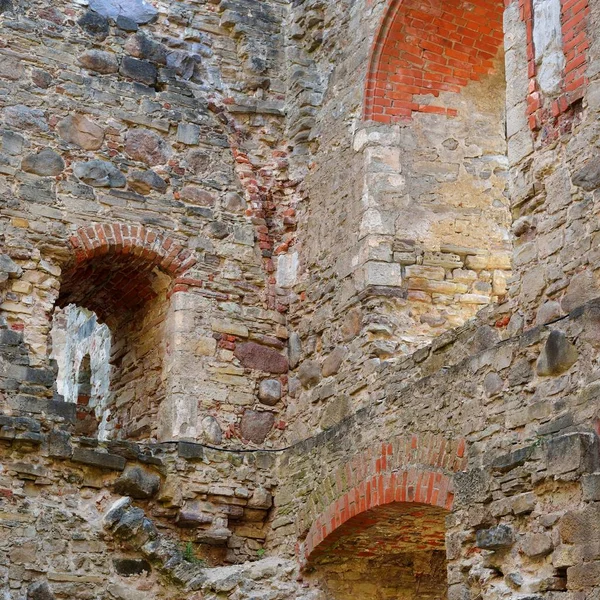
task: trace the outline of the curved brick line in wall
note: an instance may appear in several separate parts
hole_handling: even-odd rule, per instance
[[[86,227],[81,227],[69,240],[74,252],[76,265],[107,254],[128,255],[141,258],[152,266],[157,266],[166,273],[172,276],[180,275],[197,263],[190,250],[186,249],[177,241],[170,237],[144,227],[140,225],[130,225],[119,223],[111,224],[92,224]]]
[[[330,541],[338,528],[352,518],[368,510],[394,502],[404,502],[425,504],[451,510],[454,498],[452,474],[466,468],[467,459],[465,454],[466,444],[464,439],[452,441],[438,436],[413,436],[395,440],[367,450],[354,456],[352,460],[337,469],[312,495],[307,505],[317,507],[324,505],[322,498],[332,494],[335,499],[327,504],[324,510],[313,509],[302,521],[310,524],[306,538],[297,548],[300,564],[305,565],[317,547],[324,542]]]
[[[504,4],[503,0],[474,0],[468,3],[455,0],[430,5],[420,0],[390,0],[383,17],[372,48],[365,90],[364,119],[387,123],[409,119],[414,112],[434,113],[456,117],[456,109],[421,101],[420,96],[427,95],[438,97],[441,92],[458,92],[471,81],[477,81],[494,71],[494,61],[503,42],[502,24]]]

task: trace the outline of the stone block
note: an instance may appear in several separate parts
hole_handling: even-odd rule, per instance
[[[378,262],[374,261],[370,261],[365,264],[364,271],[364,286],[385,286],[398,287],[402,285],[402,278],[401,265],[394,263]]]
[[[558,522],[558,529],[562,543],[567,544],[574,544],[581,545],[600,542],[600,504],[593,503],[587,506],[582,510],[570,511],[566,513]]]
[[[563,332],[554,329],[550,334],[545,344],[537,363],[537,374],[543,376],[558,375],[568,370],[578,360],[578,352],[574,345],[568,340]]]
[[[117,480],[114,485],[115,492],[124,496],[129,496],[136,499],[147,499],[152,497],[158,493],[160,486],[160,477],[155,474],[136,466],[127,469]]]
[[[503,524],[490,528],[477,531],[476,536],[476,541],[477,547],[484,549],[495,550],[510,548],[515,542],[515,535],[513,529],[508,525]]]
[[[600,561],[596,561],[577,565],[567,568],[567,585],[570,590],[577,590],[588,589],[600,585]]]
[[[276,374],[282,374],[288,372],[288,362],[286,358],[273,349],[261,345],[254,342],[246,342],[248,343],[237,344],[234,353],[235,357],[239,360],[244,367],[248,368]]]
[[[599,465],[599,451],[597,438],[594,434],[585,432],[583,433],[575,432],[554,437],[548,441],[546,451],[547,469],[549,475],[563,475],[570,472],[581,473],[594,472]]]
[[[234,336],[246,338],[249,334],[248,328],[244,325],[240,323],[233,321],[218,319],[213,319],[211,322],[211,329],[216,332],[223,333]]]
[[[551,553],[553,549],[553,545],[551,537],[548,534],[540,533],[534,534],[527,534],[521,543],[521,548],[524,554],[532,558],[545,556]]]
[[[58,430],[52,430],[48,435],[47,439],[48,445],[48,455],[53,458],[70,458],[72,454],[71,435],[66,432]]]
[[[75,462],[105,469],[123,471],[126,465],[126,459],[118,455],[82,448],[76,448],[73,450],[72,461]]]

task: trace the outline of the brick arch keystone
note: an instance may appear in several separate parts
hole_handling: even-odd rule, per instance
[[[420,98],[425,95],[437,97],[443,92],[458,92],[471,81],[476,81],[494,71],[494,62],[503,40],[503,0],[444,0],[440,2],[425,0],[389,0],[371,49],[368,71],[365,87],[364,118],[384,123],[410,119],[414,112],[435,113],[455,117],[458,111],[433,102],[423,102]]]
[[[453,474],[466,468],[466,443],[464,439],[452,440],[439,436],[427,436],[412,435],[374,446],[356,454],[351,460],[340,466],[312,493],[307,503],[307,512],[299,519],[300,527],[309,527],[304,541],[297,545],[298,558],[302,566],[306,566],[316,548],[325,542],[334,539],[336,531],[350,519],[369,510],[392,503],[415,503],[437,507],[451,511],[454,499]]]
[[[75,266],[90,260],[110,254],[121,255],[128,255],[142,259],[152,267],[156,266],[166,273],[172,276],[180,275],[197,263],[191,251],[170,236],[157,232],[140,225],[134,225],[119,223],[109,223],[97,224],[79,228],[69,239],[70,244],[74,252]]]

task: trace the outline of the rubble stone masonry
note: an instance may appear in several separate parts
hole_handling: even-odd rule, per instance
[[[600,158],[600,1],[594,0],[105,0],[0,0],[0,599],[381,600],[423,598],[429,600],[597,600],[600,591],[600,397],[597,354],[600,348],[599,222]]]

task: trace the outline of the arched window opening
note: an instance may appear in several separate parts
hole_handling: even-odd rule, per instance
[[[416,503],[394,502],[358,514],[338,527],[315,548],[309,559],[309,569],[326,591],[329,597],[335,600],[348,600],[359,598],[366,600],[378,600],[382,598],[416,598],[428,600],[443,600],[447,598],[447,565],[445,549],[445,517],[448,511],[439,507]]]
[[[175,241],[139,226],[116,224],[93,226],[81,229],[71,239],[75,258],[62,272],[56,310],[53,354],[59,365],[59,391],[68,402],[78,403],[78,430],[89,435],[94,426],[100,439],[157,439],[160,424],[159,411],[166,395],[165,371],[163,367],[167,341],[164,328],[174,276],[183,272],[195,262],[188,251]],[[89,353],[89,376],[85,357]]]
[[[71,304],[63,308],[57,308],[54,313],[51,332],[52,346],[52,357],[58,364],[57,391],[65,401],[77,404],[75,430],[77,434],[103,439],[107,438],[107,428],[110,412],[108,408],[110,396],[110,365],[111,333],[107,326],[98,322],[96,313]]]

